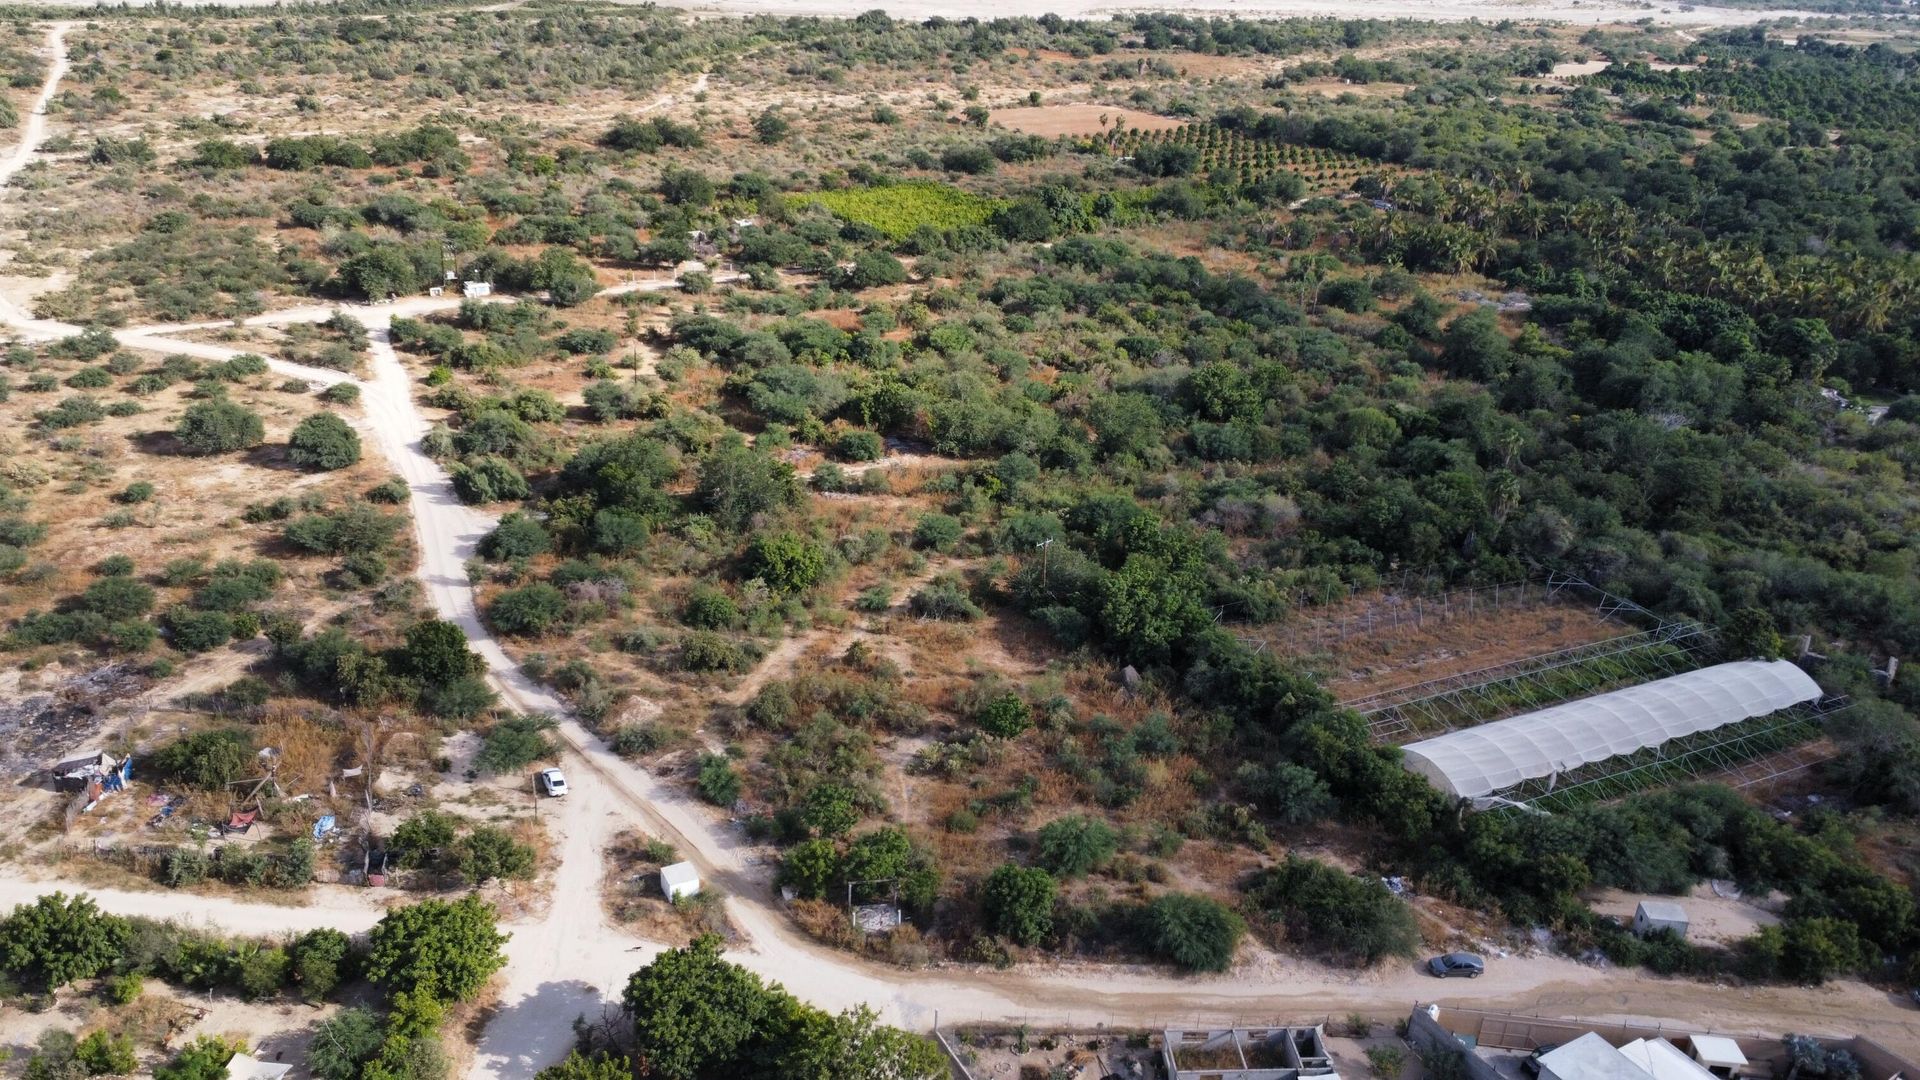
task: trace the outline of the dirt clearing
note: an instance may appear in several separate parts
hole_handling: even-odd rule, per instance
[[[1185,126],[1188,121],[1126,108],[1093,104],[1072,104],[1000,109],[993,110],[990,115],[992,122],[1018,132],[1051,137],[1066,135],[1096,135],[1113,129],[1117,120],[1125,129],[1145,131],[1173,130]]]

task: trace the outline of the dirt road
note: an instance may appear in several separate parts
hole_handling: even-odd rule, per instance
[[[395,303],[347,308],[370,327],[371,363],[365,379],[268,358],[274,369],[318,382],[352,381],[362,387],[363,422],[378,449],[408,484],[422,581],[434,610],[463,628],[506,702],[519,709],[553,714],[568,748],[572,795],[543,803],[562,845],[553,903],[538,920],[513,923],[500,1006],[485,1028],[472,1076],[523,1077],[566,1053],[572,1019],[616,1000],[626,977],[661,948],[607,923],[600,900],[600,854],[614,833],[636,824],[676,844],[729,899],[728,916],[747,938],[733,958],[830,1010],[870,1003],[890,1021],[921,1029],[939,1021],[1012,1020],[1035,1024],[1156,1024],[1179,1021],[1270,1021],[1363,1012],[1392,1015],[1427,997],[1593,1014],[1682,1017],[1721,1030],[1776,1034],[1784,1030],[1863,1031],[1900,1050],[1920,1050],[1920,1016],[1872,988],[1851,982],[1816,991],[1740,990],[1658,980],[1636,972],[1595,971],[1558,957],[1499,961],[1473,986],[1435,983],[1410,964],[1360,974],[1263,952],[1230,977],[1180,978],[1154,970],[1116,967],[1037,967],[1001,973],[957,969],[911,972],[870,963],[816,945],[798,934],[768,896],[764,868],[749,865],[743,836],[730,823],[611,752],[576,721],[556,695],[526,677],[480,622],[464,565],[494,520],[455,498],[445,471],[420,450],[428,426],[387,332],[392,316],[451,309],[459,298],[411,298]],[[372,896],[325,888],[305,907],[283,907],[173,893],[86,889],[110,910],[204,921],[238,932],[268,934],[323,925],[362,930],[377,920],[381,907]],[[126,347],[223,359],[247,351],[172,336],[227,324],[138,327],[116,333]],[[22,336],[63,336],[79,329],[0,306],[0,319]],[[0,882],[0,907],[73,884],[12,874]],[[25,165],[46,135],[45,120],[29,120],[25,141],[0,163],[0,185]],[[323,304],[257,316],[249,324],[274,325],[324,319],[339,307]],[[621,285],[609,292],[674,288],[672,280]],[[55,62],[40,101],[50,99],[66,66]],[[46,40],[57,56],[64,52],[63,27],[55,27]]]

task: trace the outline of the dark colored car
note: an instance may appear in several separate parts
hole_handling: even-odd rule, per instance
[[[1454,977],[1476,978],[1485,971],[1484,959],[1476,955],[1464,953],[1451,953],[1435,957],[1428,962],[1427,968],[1432,975],[1443,978]]]
[[[1558,1048],[1559,1043],[1550,1043],[1541,1045],[1533,1049],[1521,1064],[1522,1069],[1530,1076],[1539,1076],[1541,1069],[1540,1058]]]

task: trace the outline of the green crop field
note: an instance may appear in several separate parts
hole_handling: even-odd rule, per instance
[[[922,225],[943,229],[984,224],[1000,204],[998,200],[968,193],[948,185],[934,182],[916,182],[807,194],[794,197],[795,204],[816,203],[846,220],[874,227],[894,241],[903,239]]]

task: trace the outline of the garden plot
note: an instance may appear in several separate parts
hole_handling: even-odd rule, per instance
[[[1590,601],[1568,595],[1552,597],[1540,586],[1530,584],[1462,591],[1430,597],[1392,590],[1363,593],[1337,603],[1304,611],[1289,622],[1262,628],[1251,635],[1296,658],[1317,674],[1337,699],[1351,700],[1397,688],[1510,664],[1545,653],[1585,645],[1636,632],[1638,628],[1600,614]]]

